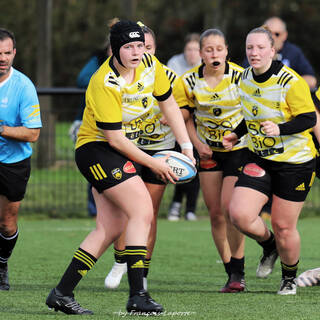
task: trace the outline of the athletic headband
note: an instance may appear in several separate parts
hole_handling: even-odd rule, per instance
[[[131,42],[138,41],[145,42],[144,34],[140,26],[136,23],[129,21],[122,20],[117,23],[113,25],[110,31],[110,41],[112,52],[120,64],[124,66],[121,61],[119,52],[121,47],[126,44]]]

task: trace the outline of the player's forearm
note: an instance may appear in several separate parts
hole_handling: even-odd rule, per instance
[[[38,128],[34,128],[34,129],[23,127],[24,126],[18,127],[12,127],[3,125],[3,130],[1,134],[1,136],[7,139],[12,139],[25,142],[35,142],[37,141],[40,134],[40,129]]]

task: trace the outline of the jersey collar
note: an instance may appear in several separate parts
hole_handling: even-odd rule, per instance
[[[283,66],[283,63],[280,61],[273,61],[269,69],[265,72],[263,74],[257,75],[254,74],[253,69],[251,70],[252,72],[253,78],[256,82],[261,83],[267,81],[273,74],[277,75]]]

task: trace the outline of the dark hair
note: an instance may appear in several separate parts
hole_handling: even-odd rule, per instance
[[[13,48],[16,48],[16,42],[15,38],[14,33],[4,28],[0,28],[0,41],[2,41],[9,38],[12,40],[13,44]]]
[[[208,29],[202,33],[200,37],[200,50],[202,47],[203,39],[208,37],[212,35],[215,36],[219,36],[223,38],[226,45],[227,45],[226,39],[224,34],[221,30],[217,29]]]
[[[198,33],[189,33],[191,34],[187,34],[185,38],[184,43],[185,45],[189,43],[190,42],[199,42],[200,40],[200,34]]]
[[[258,33],[265,34],[269,40],[271,44],[271,47],[275,46],[274,45],[274,40],[272,36],[272,34],[269,28],[265,25],[263,25],[263,26],[252,29],[248,34],[249,36],[249,34]]]

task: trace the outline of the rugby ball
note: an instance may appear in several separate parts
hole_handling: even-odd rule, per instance
[[[153,157],[158,158],[164,157],[170,154],[170,156],[166,161],[172,170],[179,179],[176,183],[179,184],[185,183],[189,182],[196,176],[197,172],[196,168],[192,162],[188,157],[181,153],[174,151],[168,150],[164,150],[158,152],[153,155]]]

